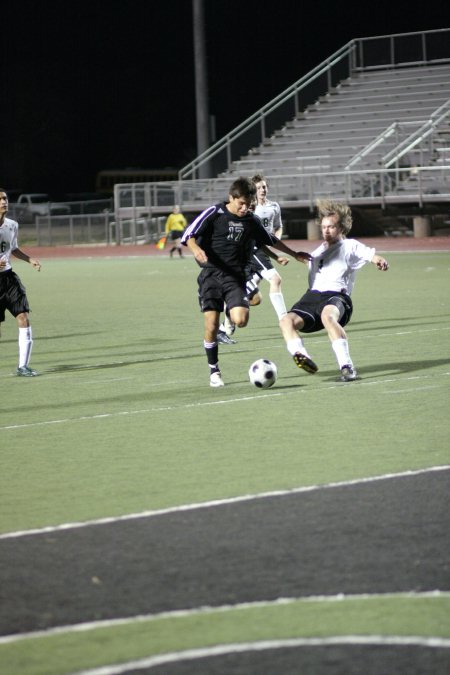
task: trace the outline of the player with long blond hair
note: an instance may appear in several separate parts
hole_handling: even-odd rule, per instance
[[[309,355],[301,338],[298,333],[312,333],[323,329],[327,331],[340,371],[340,380],[347,382],[357,379],[357,372],[350,355],[347,335],[344,328],[350,320],[353,310],[351,295],[354,286],[356,271],[369,262],[374,264],[381,271],[387,271],[389,267],[387,261],[376,253],[374,248],[369,247],[354,239],[346,238],[352,227],[351,209],[348,205],[329,200],[317,200],[318,217],[324,242],[311,253],[312,258],[309,262],[308,290],[280,321],[280,327],[288,350],[297,366],[312,375],[319,369]]]

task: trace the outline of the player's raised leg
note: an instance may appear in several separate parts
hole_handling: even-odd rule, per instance
[[[306,349],[303,341],[298,334],[297,330],[302,328],[304,324],[302,318],[293,312],[288,312],[279,322],[280,328],[286,343],[286,346],[296,365],[310,374],[314,374],[318,371],[318,367],[311,358]]]

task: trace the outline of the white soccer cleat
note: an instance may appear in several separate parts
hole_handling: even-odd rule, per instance
[[[213,387],[220,387],[224,386],[224,383],[222,379],[220,371],[216,371],[210,375],[210,386]]]
[[[344,382],[354,381],[354,380],[358,379],[358,374],[356,370],[353,366],[349,365],[346,365],[341,368],[341,371],[340,380]]]

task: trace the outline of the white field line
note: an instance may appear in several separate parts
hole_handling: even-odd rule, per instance
[[[382,252],[396,255],[397,254],[401,255],[415,253],[425,254],[432,253],[446,253],[450,251],[446,240],[445,245],[441,245],[441,248],[420,249],[398,250],[388,247],[384,249],[382,247],[380,248],[377,247],[377,252],[381,253]],[[363,241],[363,239],[360,240]]]
[[[384,393],[392,395],[416,392],[421,391],[425,391],[432,390],[438,388],[442,385],[437,385],[432,385],[419,387],[400,389],[393,391],[395,390],[388,390]]]
[[[81,385],[90,384],[100,384],[116,382],[134,380],[130,375],[126,377],[108,378],[103,378],[87,380],[76,380],[73,385],[83,384]]]
[[[304,486],[296,488],[245,495],[196,503],[181,505],[160,509],[152,510],[112,517],[107,517],[81,522],[76,522],[0,534],[0,540],[43,534],[127,521],[160,516],[176,513],[204,509],[274,497],[280,497],[312,492],[320,490],[339,488],[371,483],[380,481],[404,478],[436,472],[450,471],[450,464],[400,472],[318,485]]]
[[[432,328],[428,328],[417,330],[410,330],[398,331],[391,333],[379,333],[381,334],[363,336],[359,335],[352,336],[352,343],[354,339],[372,339],[382,337],[402,336],[407,335],[413,335],[421,333],[438,332],[443,330],[445,331],[450,330],[450,326],[444,326],[442,327]]]
[[[40,630],[1,636],[0,645],[18,642],[25,640],[51,637],[55,635],[86,632],[99,629],[114,627],[125,626],[136,623],[141,623],[180,618],[193,618],[203,616],[211,616],[238,611],[288,606],[298,604],[333,603],[347,601],[359,601],[409,599],[434,599],[439,598],[450,599],[450,591],[430,590],[432,591],[413,592],[415,591],[368,594],[343,594],[291,597],[284,597],[275,599],[215,606],[203,606],[196,608],[165,611],[152,614],[140,615],[104,620],[92,621]]]
[[[360,387],[380,385],[417,380],[425,380],[443,376],[449,376],[450,372],[445,372],[438,375],[430,375],[390,378],[385,378],[375,381],[351,383],[336,382],[336,384],[313,386],[308,386],[307,390],[303,389],[294,391],[284,392],[277,391],[263,394],[259,392],[255,395],[238,397],[234,398],[174,405],[160,406],[142,409],[100,413],[75,417],[70,417],[25,423],[0,426],[0,431],[13,431],[52,425],[63,424],[137,415],[153,414],[162,412],[175,411],[211,406],[226,405],[248,401],[285,396],[315,394],[328,390],[339,389],[349,392]],[[418,387],[409,391],[419,391],[424,387]],[[433,384],[433,388],[444,385]]]
[[[172,405],[125,411],[120,411],[112,413],[102,413],[72,418],[64,418],[34,422],[24,424],[10,425],[0,427],[0,431],[13,430],[50,425],[93,420],[125,416],[163,412],[187,409],[206,406],[219,405],[233,403],[260,398],[264,398],[278,396],[282,396],[281,392],[277,393],[249,396],[225,400],[211,401],[207,401],[199,403],[193,403],[170,406]]]
[[[357,645],[398,646],[415,646],[433,648],[450,648],[450,640],[443,638],[431,638],[416,636],[396,636],[370,635],[366,636],[356,635],[344,635],[321,638],[297,638],[274,640],[269,640],[246,643],[234,643],[205,648],[200,648],[159,655],[116,665],[110,665],[77,672],[72,675],[120,675],[135,670],[147,669],[170,663],[176,663],[231,654],[249,652],[260,652],[268,650],[307,647],[319,647],[339,645],[351,646]]]
[[[444,331],[450,330],[450,326],[440,326],[437,327],[385,333],[372,334],[366,335],[352,334],[351,342],[365,340],[383,338],[391,338],[395,336],[413,335],[417,334]],[[105,367],[131,366],[140,364],[140,361],[125,360],[127,361],[111,361],[91,364],[93,363],[74,365],[70,374],[79,373]],[[42,376],[45,376],[46,381],[50,379],[66,379],[69,375],[57,373],[51,370],[47,372],[43,369]],[[308,345],[317,344],[328,343],[328,339],[323,335],[315,337],[312,334],[308,341]],[[160,355],[153,359],[149,358],[147,362],[156,361],[167,361],[180,359],[179,355]],[[285,346],[282,339],[275,344],[270,345],[270,349],[279,349],[285,350]],[[249,346],[247,345],[243,348],[235,347],[232,351],[240,353],[248,351]],[[6,374],[0,374],[0,379],[4,377],[16,377],[15,373],[10,372]],[[103,381],[116,381],[116,378],[109,380],[105,378]],[[149,386],[160,386],[159,382]],[[117,380],[122,379],[132,379],[130,378],[117,378]],[[77,380],[78,383],[84,383],[84,381]]]

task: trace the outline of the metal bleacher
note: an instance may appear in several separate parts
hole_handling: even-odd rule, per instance
[[[450,202],[450,29],[353,40],[307,74],[180,171],[178,182],[115,185],[116,220],[168,212],[174,203],[180,204],[185,212],[196,211],[223,199],[232,180],[237,176],[263,173],[270,182],[271,196],[286,208],[310,207],[318,196],[331,196],[355,204],[384,206],[390,203],[416,203],[420,205],[433,201]]]
[[[221,174],[230,181],[235,175],[263,172],[267,175],[279,177],[277,182],[278,194],[284,194],[289,201],[296,198],[288,193],[292,186],[291,174],[320,173],[323,178],[317,182],[320,192],[332,194],[345,190],[347,177],[344,172],[354,168],[364,172],[378,169],[386,164],[386,159],[404,139],[409,138],[433,119],[437,112],[440,119],[427,142],[415,144],[401,160],[402,176],[408,167],[442,165],[448,159],[450,144],[450,63],[438,66],[420,67],[359,73],[343,81],[303,111],[242,158],[233,162],[228,171]],[[363,197],[369,183],[363,175],[355,178],[351,197]],[[406,179],[402,178],[400,187],[397,175],[392,175],[391,194],[396,180],[396,188],[405,191],[415,185],[411,175]],[[438,181],[431,172],[423,178],[433,185]]]

